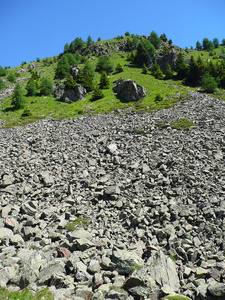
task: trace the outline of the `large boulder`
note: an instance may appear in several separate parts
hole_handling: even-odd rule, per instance
[[[75,88],[71,89],[65,89],[65,87],[62,81],[60,81],[55,87],[53,94],[56,99],[61,100],[67,103],[70,103],[75,102],[79,100],[85,100],[86,90],[82,85],[76,85]]]
[[[69,103],[75,102],[79,100],[83,100],[86,98],[84,98],[86,94],[86,89],[81,85],[76,85],[74,89],[71,89],[65,90],[62,98],[64,102]]]
[[[118,98],[122,100],[127,102],[132,101],[137,101],[147,95],[147,92],[145,88],[137,84],[134,80],[129,79],[127,80],[118,80],[113,90],[117,95]]]

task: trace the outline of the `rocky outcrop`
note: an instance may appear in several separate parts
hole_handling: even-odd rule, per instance
[[[70,73],[74,80],[75,79],[76,79],[77,76],[79,72],[80,68],[79,66],[73,65],[70,67]]]
[[[134,80],[129,79],[127,80],[121,80],[117,81],[115,86],[114,86],[113,90],[117,95],[117,97],[123,101],[129,102],[130,101],[137,101],[147,95],[147,90],[146,92],[145,88],[137,84]]]
[[[65,89],[65,86],[63,81],[61,81],[55,85],[55,88],[53,94],[56,99],[61,100],[67,103],[70,103],[75,102],[79,100],[84,100],[85,98],[86,93],[87,93],[85,88],[81,85],[76,85],[75,88],[71,89]]]
[[[79,100],[84,100],[85,98],[86,93],[87,93],[85,88],[81,85],[79,84],[77,85],[76,85],[74,89],[65,89],[64,93],[63,94],[62,98],[64,102],[69,103],[75,102]]]
[[[157,299],[169,295],[182,295],[187,299],[224,299],[225,283],[224,243],[225,189],[224,161],[225,145],[224,133],[225,123],[225,106],[224,102],[199,93],[192,93],[189,100],[174,107],[149,114],[125,114],[121,111],[104,115],[86,116],[65,121],[45,120],[22,127],[0,129],[0,202],[0,287],[13,285],[22,289],[27,287],[33,291],[48,286],[55,295],[55,299],[65,299],[71,295],[78,299],[86,298],[101,299]],[[184,131],[171,128],[170,122],[186,117],[198,125]],[[163,123],[168,126],[158,126]]]

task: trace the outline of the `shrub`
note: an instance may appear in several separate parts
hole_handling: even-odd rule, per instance
[[[123,69],[120,63],[118,63],[115,69],[116,74],[117,73],[119,73],[123,72]]]
[[[148,69],[145,63],[144,62],[142,69],[142,74],[147,74],[148,73]]]
[[[27,94],[27,96],[35,96],[37,91],[36,88],[36,84],[34,80],[32,79],[30,80],[29,80],[26,86]]]
[[[98,88],[100,87],[96,87],[93,92],[92,96],[91,101],[95,101],[104,97],[104,96],[103,92]]]
[[[96,67],[96,71],[99,72],[105,71],[108,74],[112,72],[113,70],[113,66],[110,60],[107,56],[101,55],[103,56],[100,56],[99,60]]]
[[[0,78],[0,90],[4,88],[5,85],[3,80]]]
[[[103,71],[100,78],[100,89],[107,89],[111,86],[110,85],[109,79],[106,72],[104,71]]]
[[[51,95],[53,91],[53,88],[52,84],[47,78],[43,77],[41,81],[40,88],[40,95],[46,95],[44,96]]]
[[[7,78],[10,82],[15,83],[16,81],[16,74],[15,73],[11,71],[10,73],[9,71],[9,75],[8,73]]]
[[[162,101],[163,99],[163,97],[159,94],[157,94],[154,101],[157,103]]]
[[[29,108],[26,107],[21,115],[21,117],[25,117],[32,116],[32,114]]]
[[[193,122],[185,118],[182,118],[177,121],[171,122],[170,121],[171,128],[179,130],[188,130],[190,127],[198,125]]]
[[[14,92],[12,96],[12,103],[11,103],[14,107],[16,109],[24,108],[25,102],[22,92],[21,86],[18,84],[17,84],[14,90]]]
[[[201,85],[204,90],[209,93],[214,93],[217,89],[217,84],[213,78],[213,77],[208,74],[205,74],[202,79],[202,85]]]

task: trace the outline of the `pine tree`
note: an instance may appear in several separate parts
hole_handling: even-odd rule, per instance
[[[213,93],[215,92],[217,88],[217,84],[213,78],[213,77],[208,74],[206,74],[203,76],[202,83],[202,87],[204,90],[205,91],[209,93]]]
[[[191,57],[188,69],[186,81],[187,83],[193,85],[197,85],[200,78],[198,70],[199,70],[196,61],[195,61],[193,56],[191,56]]]
[[[197,50],[201,50],[202,48],[202,46],[200,42],[198,40],[196,43],[196,48]]]
[[[183,54],[180,52],[179,52],[176,63],[175,68],[177,72],[177,77],[180,79],[184,79],[186,77],[188,69],[188,67],[185,61],[184,62]]]
[[[103,98],[104,96],[103,92],[100,90],[98,86],[94,89],[91,100],[93,101]]]
[[[100,89],[107,89],[111,86],[110,85],[109,79],[106,72],[104,71],[103,71],[100,78]]]
[[[68,59],[64,54],[60,59],[58,63],[58,65],[55,72],[55,78],[63,79],[63,78],[67,77],[68,72],[69,74],[70,69],[70,65],[68,61]]]
[[[37,92],[36,84],[34,80],[34,79],[31,78],[27,84],[26,87],[27,92],[27,96],[35,96]]]
[[[43,77],[41,81],[40,88],[40,94],[43,95],[47,96],[52,94],[53,90],[53,87],[51,82],[45,77]]]
[[[158,36],[156,32],[152,31],[150,34],[150,35],[149,39],[151,44],[153,44],[153,45],[157,50],[160,46],[162,41]]]
[[[67,78],[65,82],[65,89],[67,90],[74,89],[76,85],[76,82],[70,74],[68,72]]]
[[[117,73],[119,73],[123,72],[123,69],[120,63],[118,63],[115,69],[116,74]]]
[[[144,62],[142,69],[142,74],[147,74],[148,73],[148,69],[145,63]]]
[[[105,71],[108,74],[112,72],[113,70],[113,66],[110,60],[107,56],[102,55],[99,59],[96,67],[96,71],[99,72]]]
[[[173,72],[171,68],[170,64],[167,64],[165,74],[165,79],[171,79],[173,76]]]
[[[3,80],[0,78],[0,90],[4,88],[5,85],[4,84]]]
[[[24,108],[25,104],[25,102],[22,92],[21,86],[18,84],[17,84],[14,90],[14,92],[12,96],[12,103],[11,103],[14,107],[15,109],[19,109]]]

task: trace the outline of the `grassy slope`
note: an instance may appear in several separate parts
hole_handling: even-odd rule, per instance
[[[133,109],[139,111],[150,111],[172,106],[178,101],[185,98],[190,87],[182,85],[180,81],[168,80],[156,80],[150,73],[146,75],[142,74],[142,70],[139,68],[128,67],[129,62],[126,59],[126,54],[111,51],[112,55],[111,60],[115,67],[118,62],[123,66],[124,72],[117,74],[111,74],[110,79],[111,88],[103,91],[105,96],[104,98],[91,103],[91,93],[87,94],[86,99],[69,104],[58,101],[52,96],[43,97],[45,96],[26,97],[26,105],[32,113],[32,117],[21,118],[22,110],[13,110],[11,106],[11,97],[1,100],[1,110],[0,119],[4,122],[6,127],[11,127],[17,125],[23,125],[29,122],[32,122],[48,116],[59,119],[75,117],[82,114],[97,113],[106,113],[116,109]],[[145,87],[147,91],[147,96],[137,102],[124,103],[118,99],[116,97],[112,90],[113,82],[121,77],[124,79],[133,79],[139,84]],[[46,66],[43,61],[33,63],[39,67],[36,69],[38,73],[50,79],[54,82],[58,81],[53,79],[57,62],[53,62],[50,66]],[[183,51],[187,60],[192,54],[196,59],[199,54],[203,60],[212,59],[215,61],[222,53],[221,48],[216,49],[216,58],[210,57],[208,52],[204,51],[189,50],[188,52]],[[106,42],[113,46],[118,40],[116,39],[99,42],[104,47]],[[163,101],[157,104],[154,101],[156,94],[163,96]],[[217,97],[224,98],[225,90],[218,90]],[[100,74],[95,73],[95,84],[99,83]],[[21,73],[21,77],[31,77],[30,72]],[[90,59],[91,63],[96,66],[98,59],[96,56],[95,59]],[[22,85],[25,94],[26,80]],[[13,69],[17,72],[21,67],[21,65]],[[31,64],[26,64],[22,68],[26,68]],[[197,90],[193,88],[191,90]]]

